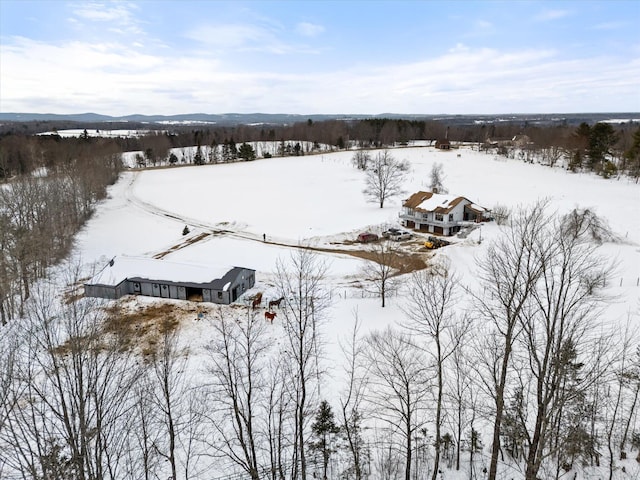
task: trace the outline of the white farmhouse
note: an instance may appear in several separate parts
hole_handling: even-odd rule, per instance
[[[489,210],[474,203],[465,197],[434,193],[425,191],[418,191],[403,202],[402,210],[400,214],[401,223],[404,227],[426,232],[448,236],[456,234],[466,224],[485,221]]]

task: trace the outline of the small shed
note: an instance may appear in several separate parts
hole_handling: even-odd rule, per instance
[[[435,148],[443,150],[448,150],[451,148],[451,144],[449,140],[446,138],[444,139],[436,140],[435,144]]]
[[[84,284],[85,296],[112,299],[116,299],[128,294],[223,304],[229,304],[235,301],[246,291],[255,285],[255,270],[243,267],[179,263],[149,258],[125,256],[119,256],[114,258],[88,282]]]

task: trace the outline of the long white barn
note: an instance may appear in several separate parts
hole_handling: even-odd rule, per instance
[[[88,282],[84,284],[85,296],[112,299],[116,299],[128,294],[225,304],[229,304],[235,301],[247,290],[255,285],[255,270],[242,267],[226,267],[197,264],[178,263],[142,257],[120,256],[114,258]]]

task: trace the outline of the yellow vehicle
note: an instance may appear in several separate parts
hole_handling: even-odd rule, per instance
[[[424,247],[428,249],[436,249],[445,246],[449,244],[450,243],[446,241],[438,238],[437,237],[429,236],[427,240],[427,241],[424,242]]]

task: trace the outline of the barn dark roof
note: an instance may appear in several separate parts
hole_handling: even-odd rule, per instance
[[[148,258],[124,256],[118,256],[113,259],[87,283],[91,285],[117,285],[126,279],[133,281],[147,281],[173,285],[201,288],[208,288],[216,290],[225,290],[225,286],[233,280],[244,270],[254,270],[241,267],[218,266],[214,265],[180,263]]]

